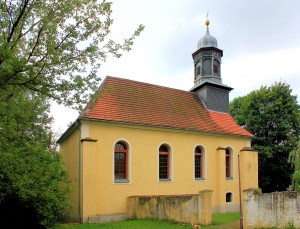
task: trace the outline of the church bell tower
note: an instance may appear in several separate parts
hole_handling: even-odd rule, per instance
[[[218,112],[229,113],[229,92],[234,89],[222,83],[221,74],[221,59],[223,55],[223,50],[219,49],[218,47],[216,38],[210,35],[209,30],[209,20],[207,19],[205,23],[206,25],[206,32],[205,36],[200,39],[197,46],[197,50],[192,55],[194,62],[194,87],[189,91],[196,92],[203,103],[208,110],[216,111]]]

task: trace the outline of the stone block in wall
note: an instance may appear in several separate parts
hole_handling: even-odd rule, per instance
[[[136,196],[128,197],[128,212],[129,218],[143,218],[162,219],[166,219],[173,220],[179,222],[188,222],[194,224],[210,224],[212,217],[212,191],[208,190],[205,190],[198,193],[200,194],[182,195],[167,195],[145,196]]]
[[[297,228],[300,228],[300,193],[287,191],[287,192],[260,193],[255,193],[254,190],[245,190],[244,193],[243,209],[244,215],[244,223],[245,229],[250,229],[260,227],[276,227],[283,228],[288,226],[291,224]]]

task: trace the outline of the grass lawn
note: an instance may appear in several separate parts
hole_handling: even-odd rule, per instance
[[[240,227],[239,221],[240,219],[240,214],[238,213],[214,213],[212,216],[212,224],[207,226],[201,226],[201,228],[214,229],[239,229]]]
[[[192,226],[189,224],[184,224],[176,223],[171,221],[159,220],[137,219],[133,219],[135,220],[130,220],[119,222],[106,223],[96,224],[87,224],[61,225],[63,226],[56,228],[59,229],[157,229],[155,228],[162,229],[192,229]]]
[[[194,228],[190,224],[178,223],[170,221],[163,220],[133,219],[135,220],[130,220],[119,222],[106,223],[98,224],[63,224],[55,228],[57,229],[142,229],[190,229]],[[212,225],[208,226],[201,226],[201,228],[212,229],[217,228],[219,229],[226,228],[230,229],[239,228],[239,223],[238,227],[234,227],[239,219],[239,213],[229,213],[221,214],[217,214],[213,214],[213,219]]]

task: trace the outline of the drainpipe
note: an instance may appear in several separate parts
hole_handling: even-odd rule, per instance
[[[240,155],[238,155],[238,168],[239,184],[239,194],[240,204],[239,202],[240,206],[240,229],[243,229],[243,216],[242,201],[241,186],[241,182],[240,167]]]
[[[81,188],[82,178],[82,165],[81,167],[82,161],[82,151],[81,134],[81,129],[77,119],[76,121],[76,125],[79,132],[78,147],[78,158],[79,162],[78,173],[78,211],[80,219],[81,224],[82,222],[82,217],[81,206],[82,192]]]

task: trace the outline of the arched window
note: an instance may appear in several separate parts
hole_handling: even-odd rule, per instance
[[[213,75],[216,76],[220,76],[220,64],[218,60],[213,60]]]
[[[210,75],[211,73],[211,60],[209,59],[204,59],[203,62],[202,67],[203,65],[202,70],[202,75]]]
[[[232,194],[231,192],[227,192],[226,195],[226,203],[232,202],[233,201]]]
[[[195,148],[194,155],[194,165],[195,179],[203,179],[204,177],[204,151],[202,147],[198,146]]]
[[[124,180],[128,179],[128,149],[127,144],[126,144],[123,142],[118,142],[115,144],[114,151],[114,179],[117,180]]]
[[[201,73],[201,64],[199,61],[196,65],[195,74],[195,79],[199,78]]]
[[[226,178],[232,178],[233,176],[232,171],[233,173],[232,164],[233,164],[232,161],[232,153],[230,149],[228,148],[226,148],[226,160],[225,158],[226,164]]]
[[[170,148],[166,145],[161,145],[159,148],[159,179],[162,180],[166,179],[170,179]]]

